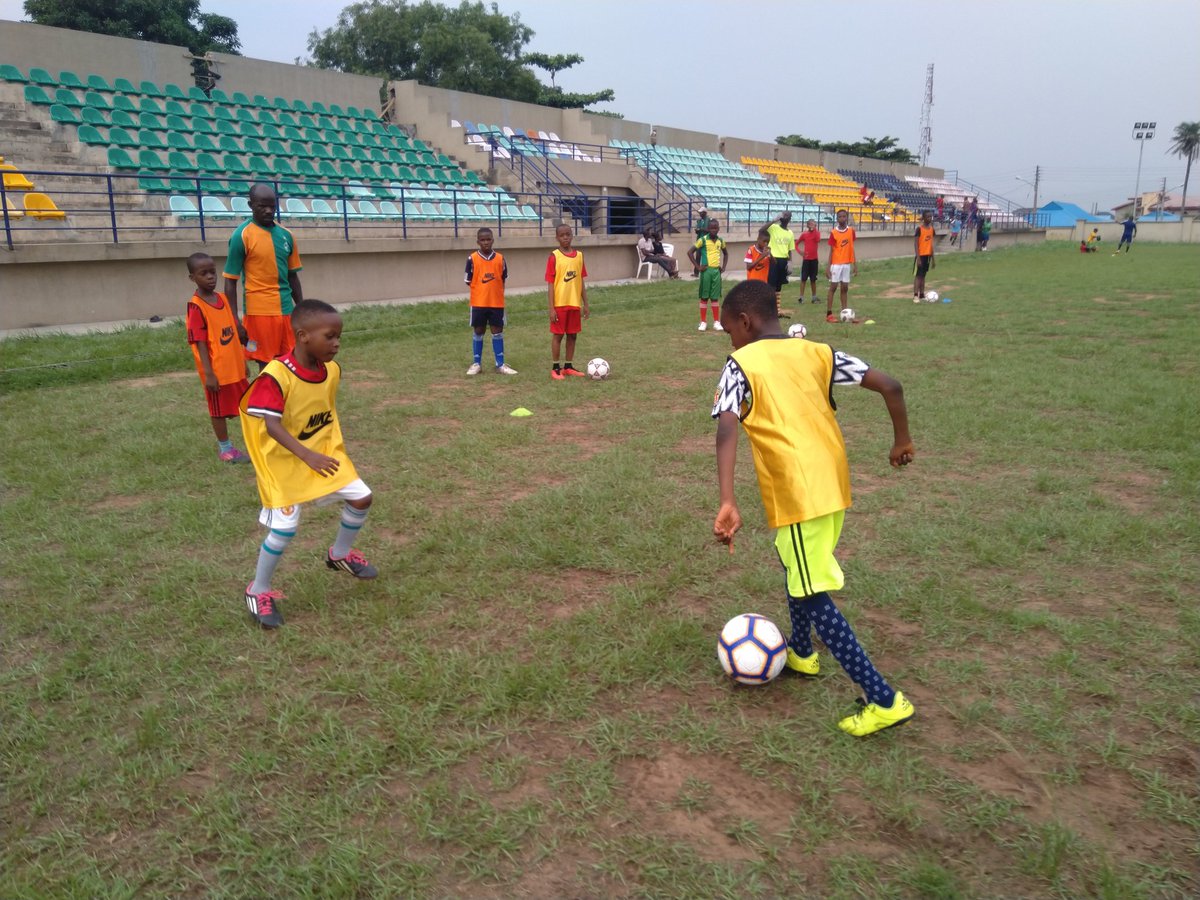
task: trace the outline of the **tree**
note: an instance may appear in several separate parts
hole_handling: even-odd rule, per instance
[[[1183,185],[1183,195],[1180,210],[1180,216],[1186,215],[1187,206],[1186,201],[1191,164],[1200,154],[1200,122],[1183,122],[1176,126],[1169,151],[1175,155],[1186,159],[1185,177]]]
[[[335,26],[321,33],[314,29],[307,40],[313,63],[318,67],[397,80],[413,79],[427,85],[509,99],[568,107],[579,107],[613,98],[611,90],[592,94],[569,94],[553,85],[554,74],[582,60],[575,55],[553,56],[537,54],[538,59],[550,64],[552,87],[542,85],[521,54],[534,32],[522,23],[518,13],[506,17],[495,4],[464,1],[457,7],[448,7],[426,0],[416,4],[401,0],[365,0],[342,9]]]
[[[899,139],[888,136],[881,138],[864,137],[860,140],[852,143],[841,141],[823,142],[796,134],[776,137],[776,142],[783,145],[840,153],[846,155],[905,163],[916,163],[917,159],[911,151],[897,146]]]
[[[574,66],[584,61],[584,57],[578,54],[564,54],[552,55],[541,53],[529,53],[521,57],[524,63],[544,70],[550,73],[551,85],[552,89],[556,87],[555,79],[558,72]]]
[[[237,54],[240,48],[236,22],[228,17],[199,12],[199,0],[26,0],[24,8],[31,21],[44,25],[170,44],[186,46],[194,54],[203,54],[211,50]]]
[[[559,108],[583,108],[598,103],[611,101],[616,94],[610,89],[589,93],[566,93],[556,85],[556,75],[560,72],[582,62],[585,58],[578,54],[564,54],[552,55],[540,53],[529,53],[522,56],[522,62],[547,71],[550,75],[551,84],[548,88],[543,85],[538,102],[543,105]]]

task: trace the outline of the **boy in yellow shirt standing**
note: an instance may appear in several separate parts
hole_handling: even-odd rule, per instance
[[[326,558],[326,567],[364,579],[377,578],[378,572],[352,545],[366,518],[374,497],[347,455],[335,404],[342,368],[333,360],[340,348],[342,320],[335,308],[319,300],[298,301],[290,317],[295,339],[295,348],[267,364],[241,402],[241,420],[247,446],[254,464],[262,507],[258,521],[270,530],[261,547],[254,580],[247,587],[244,600],[253,619],[265,628],[278,628],[284,621],[276,603],[285,597],[270,585],[281,555],[295,535],[303,504],[314,501],[320,506],[343,500],[340,528]]]
[[[577,335],[581,331],[582,321],[590,316],[585,281],[587,273],[582,252],[572,249],[573,232],[568,224],[559,224],[555,233],[559,247],[550,253],[545,276],[548,287],[549,321],[552,338],[552,380],[565,380],[566,376],[584,377],[585,373],[576,369],[573,364]],[[566,335],[565,365],[560,368],[560,356],[562,340]]]

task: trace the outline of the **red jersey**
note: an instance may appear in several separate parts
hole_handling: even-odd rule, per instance
[[[750,244],[743,262],[747,265],[747,280],[764,281],[768,280],[770,257],[769,251],[760,251],[756,244]],[[766,260],[760,265],[755,265],[761,260]]]
[[[797,252],[802,252],[802,260],[814,260],[818,259],[818,250],[820,242],[820,235],[819,230],[804,230],[797,239],[795,245]]]

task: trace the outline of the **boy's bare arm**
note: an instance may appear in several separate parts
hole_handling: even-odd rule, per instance
[[[586,283],[581,283],[581,295],[582,317],[587,320],[590,316],[590,311],[587,293]]]
[[[716,451],[720,497],[720,507],[714,523],[713,534],[719,542],[729,545],[731,554],[734,534],[742,527],[742,521],[734,496],[734,475],[736,456],[738,420],[735,414],[723,411],[718,418],[716,442]]]
[[[219,381],[212,367],[210,350],[207,342],[197,342],[196,345],[202,369],[204,373],[203,380],[206,388],[210,391],[215,393],[220,389]]]
[[[557,321],[554,302],[554,287],[553,283],[548,283],[548,294],[549,318],[551,323]]]
[[[239,311],[238,297],[237,290],[238,284],[237,280],[226,277],[223,285],[224,289],[224,293],[229,303],[235,322],[240,341],[244,346],[248,341],[248,335],[242,321],[242,317]]]
[[[909,464],[915,456],[915,451],[909,431],[908,420],[902,385],[895,379],[878,369],[869,368],[863,378],[861,386],[882,395],[893,425],[894,436],[893,445],[889,453],[889,461],[894,468]]]
[[[264,416],[263,419],[269,436],[302,460],[312,469],[325,477],[331,476],[337,472],[340,464],[336,458],[321,454],[307,448],[284,428],[280,419],[274,416]]]

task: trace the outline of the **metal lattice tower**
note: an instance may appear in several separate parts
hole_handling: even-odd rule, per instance
[[[934,64],[930,63],[927,68],[924,97],[922,108],[920,124],[920,140],[918,156],[920,165],[924,166],[930,154],[931,148],[931,120],[933,100]]]

